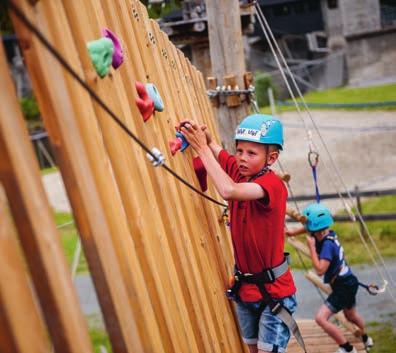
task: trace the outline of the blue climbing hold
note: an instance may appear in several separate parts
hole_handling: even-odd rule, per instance
[[[156,111],[162,112],[164,109],[164,104],[162,99],[155,85],[151,83],[147,83],[146,86],[146,88],[147,92],[154,103],[154,107]]]

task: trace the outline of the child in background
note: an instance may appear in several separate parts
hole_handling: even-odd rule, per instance
[[[373,346],[373,340],[365,332],[365,326],[364,321],[357,311],[356,306],[356,296],[359,284],[357,279],[352,272],[344,257],[344,251],[338,240],[336,233],[329,228],[333,223],[333,219],[328,208],[321,204],[316,203],[308,206],[303,210],[303,215],[307,217],[307,221],[304,227],[293,230],[286,231],[286,236],[293,236],[309,232],[310,236],[306,237],[313,265],[318,275],[324,275],[324,283],[328,283],[332,287],[332,292],[318,311],[315,318],[316,322],[322,327],[327,334],[335,340],[339,347],[336,353],[357,352],[355,348],[349,343],[338,327],[329,321],[330,317],[334,314],[342,310],[348,320],[358,326],[362,335],[362,339],[367,350]]]

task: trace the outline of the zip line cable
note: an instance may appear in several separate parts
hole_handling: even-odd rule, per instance
[[[228,206],[205,194],[196,188],[174,171],[159,158],[157,154],[154,153],[139,139],[103,101],[76,72],[65,59],[40,31],[25,15],[21,9],[10,0],[6,0],[9,7],[22,22],[39,40],[46,48],[58,61],[64,68],[88,93],[101,108],[117,123],[119,127],[151,157],[154,162],[161,166],[178,180],[195,192],[206,199],[222,207],[226,207]]]
[[[260,7],[256,2],[255,6],[256,10],[256,14],[271,50],[273,54],[289,92],[295,104],[300,117],[308,134],[308,139],[310,139],[309,134],[309,130],[305,121],[302,117],[300,108],[296,100],[293,92],[287,79],[278,57],[271,42],[270,37],[276,46],[284,65],[288,72],[288,74],[291,78],[294,85],[304,105],[306,112],[311,120],[330,159],[338,177],[346,190],[349,198],[352,203],[353,204],[351,195],[345,184],[339,171],[333,160],[325,142],[307,106],[299,88],[292,74],[282,53],[262,12]],[[379,259],[381,260],[384,271],[391,282],[394,282],[377,247],[363,220],[359,210],[357,211],[359,220],[363,224],[366,231]],[[379,275],[386,284],[387,282],[380,271],[380,267],[374,258],[368,246],[366,241],[360,231],[359,232],[361,239],[371,257]],[[356,222],[356,218],[352,212],[349,206],[346,208],[353,222]],[[339,191],[338,191],[340,198],[343,199]],[[396,301],[396,300],[391,293],[392,298]],[[345,206],[346,205],[345,200],[343,200]]]

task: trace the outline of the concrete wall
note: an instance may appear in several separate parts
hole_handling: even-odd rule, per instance
[[[326,32],[329,37],[344,35],[344,36],[353,35],[379,30],[381,26],[380,21],[380,9],[379,0],[338,0],[338,6],[334,8],[329,8],[327,0],[322,0],[321,3]]]
[[[343,27],[343,33],[345,36],[352,35],[379,30],[381,26],[380,21],[380,9],[379,0],[339,0],[339,5],[341,12]]]
[[[362,85],[379,82],[396,82],[396,28],[392,30],[379,32],[371,36],[360,36],[347,38],[348,45],[347,48],[347,62],[349,78],[349,84],[354,85]]]

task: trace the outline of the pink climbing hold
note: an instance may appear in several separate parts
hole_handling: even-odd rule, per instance
[[[170,149],[172,156],[176,154],[177,151],[181,149],[182,145],[183,142],[182,142],[181,138],[177,137],[176,138],[170,141],[169,143]]]
[[[154,102],[150,97],[147,92],[146,88],[144,84],[136,80],[135,85],[136,89],[139,96],[139,97],[136,98],[136,103],[139,109],[139,110],[143,117],[144,122],[146,122],[154,112]]]
[[[119,39],[113,32],[106,28],[102,28],[102,35],[112,41],[114,46],[114,50],[112,58],[112,65],[114,69],[116,69],[123,63],[124,57],[123,51],[120,40]]]

